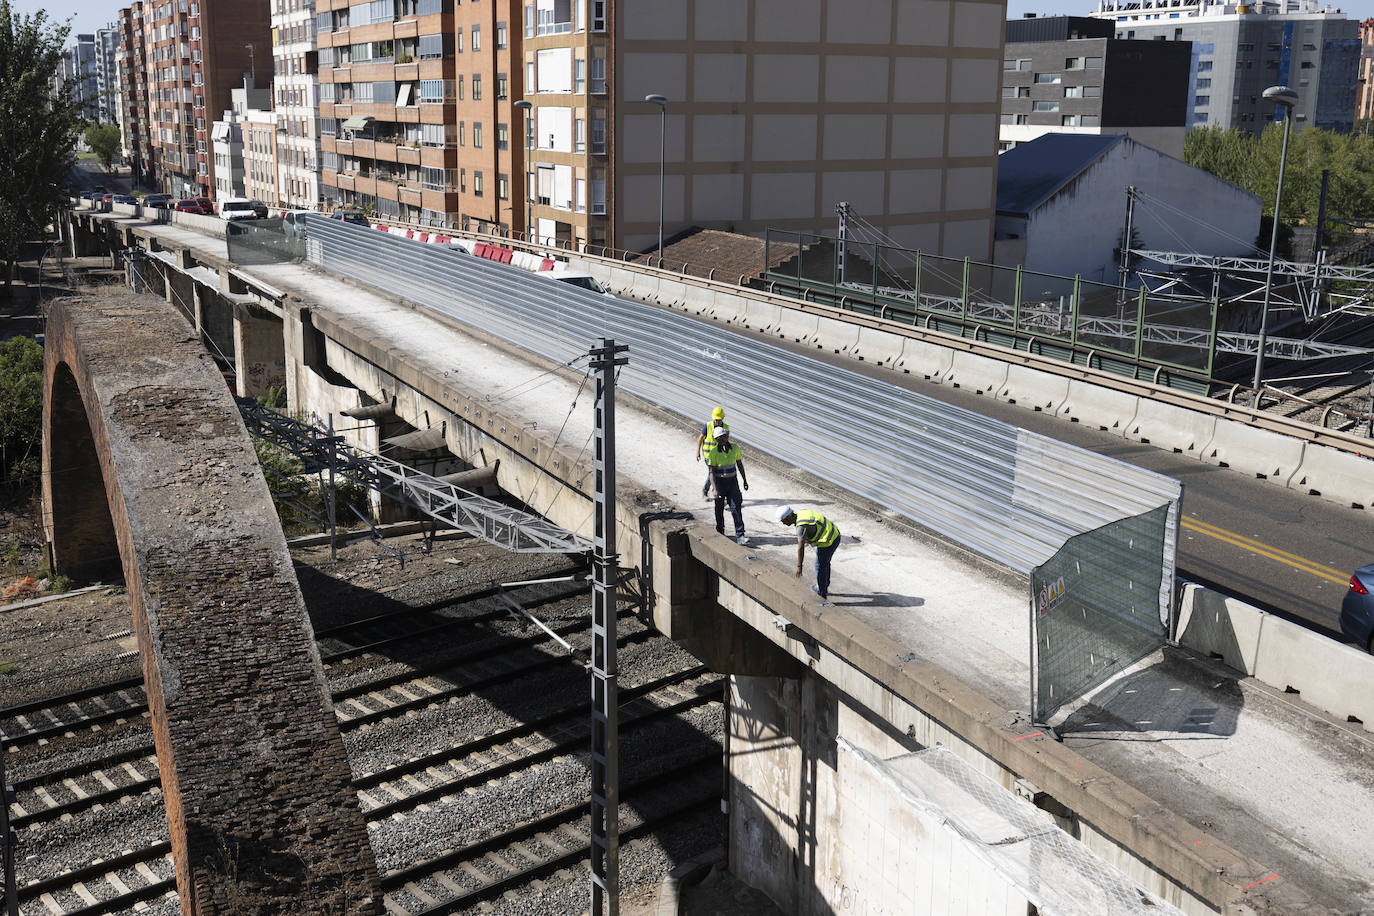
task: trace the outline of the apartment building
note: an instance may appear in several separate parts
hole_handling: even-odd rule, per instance
[[[316,10],[312,0],[271,0],[271,34],[274,69],[273,98],[278,133],[274,141],[278,156],[272,183],[277,200],[256,195],[261,199],[294,208],[315,209],[321,204],[318,69],[318,57],[315,44]]]
[[[265,77],[270,68],[269,0],[167,0],[160,3],[144,1],[143,26],[149,98],[148,125],[151,165],[160,188],[177,196],[210,195],[215,187],[211,129],[215,116],[231,107],[231,89],[253,80],[260,64]]]
[[[280,131],[279,117],[275,111],[253,109],[245,112],[242,122],[244,134],[244,148],[245,196],[271,204],[296,205],[285,200],[278,184],[281,162],[284,154],[279,142],[283,135]]]
[[[1319,5],[1318,0],[1187,2],[1183,0],[1100,0],[1093,17],[1114,23],[1117,38],[1192,41],[1193,57],[1189,95],[1189,127],[1200,125],[1232,127],[1254,135],[1275,119],[1275,106],[1262,98],[1263,89],[1283,83],[1298,92],[1299,100],[1294,109],[1295,130],[1311,125],[1330,130],[1350,131],[1355,109],[1356,72],[1360,53],[1357,24],[1338,9]]]
[[[1358,64],[1356,90],[1356,108],[1353,119],[1357,122],[1374,118],[1374,19],[1368,19],[1359,23],[1358,30],[1360,53]]]
[[[102,124],[119,125],[121,116],[118,57],[119,51],[119,33],[116,25],[112,24],[95,32],[93,46],[95,70],[96,103],[97,119]]]
[[[78,34],[74,43],[64,50],[57,74],[58,84],[69,88],[73,102],[77,105],[82,118],[98,123],[100,116],[95,34]]]
[[[136,187],[147,181],[151,151],[148,134],[149,122],[148,89],[143,23],[143,0],[136,0],[129,6],[119,10],[116,24],[119,41],[117,64],[119,71],[119,100],[122,113],[119,123],[124,153],[130,164],[133,183]]]
[[[1126,135],[1171,156],[1182,158],[1188,113],[1191,54],[1190,42],[1115,39],[1113,23],[1086,17],[1028,17],[1007,22],[998,151],[1002,152],[1047,133]]]

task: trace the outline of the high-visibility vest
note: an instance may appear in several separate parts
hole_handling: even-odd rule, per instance
[[[822,514],[811,510],[801,510],[795,512],[798,526],[809,525],[813,526],[810,533],[805,536],[806,542],[816,547],[827,547],[833,544],[839,537],[838,528]]]
[[[727,450],[722,451],[719,446],[714,445],[706,454],[706,461],[711,468],[732,468],[742,458],[739,446],[732,441]]]
[[[717,424],[728,431],[730,429],[729,424],[722,422],[717,423],[714,419],[706,423],[704,435],[703,451],[708,454],[715,450],[715,442],[713,430]]]

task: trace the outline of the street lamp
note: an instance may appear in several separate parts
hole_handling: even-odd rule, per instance
[[[662,267],[663,255],[664,192],[664,170],[666,127],[666,108],[668,100],[665,96],[657,94],[650,94],[645,97],[645,102],[659,105],[661,114],[660,137],[659,205],[658,212],[658,250],[659,266]]]
[[[523,99],[514,103],[514,108],[519,109],[523,112],[523,127],[526,139],[527,158],[525,164],[526,179],[525,183],[526,213],[525,235],[526,241],[532,241],[531,222],[531,194],[533,189],[529,185],[529,177],[532,170],[532,142],[533,134],[529,120],[532,115],[532,102]]]
[[[1287,150],[1292,124],[1292,110],[1298,99],[1297,92],[1281,84],[1264,90],[1263,97],[1274,102],[1276,106],[1276,114],[1282,109],[1284,116],[1284,128],[1272,226],[1271,239],[1265,282],[1262,314],[1253,384],[1254,390],[1253,408],[1258,410],[1260,406],[1263,362],[1267,340],[1267,328],[1272,289],[1272,279],[1278,234]]]

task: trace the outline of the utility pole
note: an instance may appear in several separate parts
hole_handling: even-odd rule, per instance
[[[850,205],[843,201],[837,204],[836,208],[839,219],[836,259],[838,282],[842,286],[846,281],[845,255],[847,250],[848,230],[848,221],[850,213]],[[802,256],[799,249],[798,255],[799,261]],[[874,268],[876,276],[876,262]]]
[[[619,848],[618,810],[619,796],[618,757],[618,680],[616,609],[618,558],[616,551],[614,393],[616,367],[627,364],[628,358],[618,355],[628,351],[627,345],[616,345],[612,339],[604,338],[590,352],[590,368],[597,373],[595,406],[594,503],[591,688],[592,699],[591,796],[590,828],[592,916],[618,916]]]
[[[1123,289],[1127,288],[1130,260],[1130,251],[1133,228],[1133,219],[1137,189],[1133,186],[1126,186],[1126,212],[1124,230],[1121,247],[1121,253],[1119,269],[1119,284]]]

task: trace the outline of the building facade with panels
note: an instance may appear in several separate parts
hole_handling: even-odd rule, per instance
[[[120,45],[118,29],[113,25],[96,31],[93,45],[96,73],[96,97],[97,117],[100,123],[119,126],[121,117],[119,70],[118,62]]]
[[[609,116],[607,211],[612,215],[611,236],[616,247],[645,250],[657,241],[660,111],[642,100],[651,93],[667,96],[664,233],[693,225],[759,235],[767,228],[829,231],[836,223],[836,206],[842,202],[898,246],[986,260],[991,254],[1005,5],[963,0],[633,0],[611,6],[605,27],[612,38],[607,67]]]
[[[78,107],[81,117],[88,121],[98,122],[100,114],[95,38],[94,34],[78,34],[74,43],[64,50],[58,72],[58,83],[69,88],[72,100]]]
[[[1191,51],[1189,42],[1125,40],[1113,38],[1113,24],[1092,18],[1052,17],[1008,21],[1003,73],[999,151],[1004,151],[1049,132],[1125,135],[1174,157],[1182,158],[1188,111]]]
[[[1211,125],[1256,134],[1275,119],[1275,106],[1261,97],[1265,88],[1285,83],[1298,93],[1294,126],[1298,129],[1311,125],[1337,131],[1350,131],[1353,118],[1359,45],[1356,23],[1339,10],[1318,6],[1316,0],[1290,0],[1282,5],[1270,2],[1183,3],[1178,0],[1100,0],[1094,16],[1114,23],[1118,39],[1188,40],[1193,43],[1189,127]]]
[[[315,4],[309,0],[271,0],[271,33],[274,74],[273,87],[273,107],[277,115],[277,136],[274,144],[278,154],[273,182],[276,199],[259,197],[270,203],[278,203],[291,208],[316,209],[320,204],[320,159],[318,67],[315,39]]]

